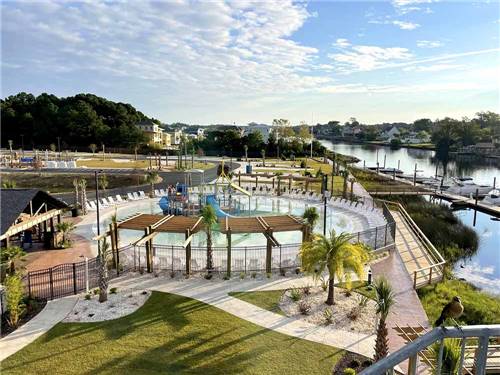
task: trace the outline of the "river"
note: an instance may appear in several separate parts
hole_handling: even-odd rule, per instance
[[[478,212],[476,224],[473,228],[479,237],[479,249],[472,258],[456,263],[455,275],[492,294],[500,295],[500,221],[494,221],[491,216]],[[398,161],[402,170],[406,173],[411,173],[417,163],[417,169],[422,171],[423,176],[434,176],[437,163],[438,167],[438,174],[443,174],[443,163],[435,159],[435,151],[403,148],[395,149],[382,146],[372,145],[337,143],[333,144],[328,141],[320,141],[323,145],[329,149],[342,154],[354,156],[361,160],[357,166],[363,166],[363,160],[369,166],[376,166],[378,150],[378,160],[382,168],[385,155],[386,161],[386,167],[398,167]],[[497,159],[490,162],[481,162],[471,159],[450,160],[446,167],[448,176],[471,176],[477,183],[493,185],[493,178],[497,177],[497,187],[500,182],[500,166]],[[453,212],[458,219],[472,228],[474,212],[469,209],[463,209]]]

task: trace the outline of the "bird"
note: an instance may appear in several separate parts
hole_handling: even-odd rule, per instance
[[[452,301],[445,305],[438,319],[436,320],[435,325],[437,327],[441,326],[447,318],[458,319],[463,313],[464,307],[459,296],[454,296]]]

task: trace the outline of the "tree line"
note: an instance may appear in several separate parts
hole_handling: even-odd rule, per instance
[[[54,95],[44,93],[38,96],[22,92],[1,100],[1,141],[3,147],[9,147],[9,139],[15,148],[19,148],[23,145],[27,148],[49,149],[51,145],[61,146],[61,150],[69,147],[73,148],[88,149],[90,144],[95,144],[99,147],[103,144],[112,147],[123,147],[132,148],[148,142],[143,133],[134,125],[139,122],[149,120],[159,123],[159,121],[149,118],[129,104],[110,101],[92,94],[79,94],[72,96],[60,98]]]

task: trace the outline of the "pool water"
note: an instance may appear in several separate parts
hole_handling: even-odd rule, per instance
[[[324,209],[322,203],[316,202],[309,202],[281,197],[254,196],[250,197],[237,195],[232,198],[240,209],[233,216],[244,216],[289,215],[301,216],[307,207],[315,206],[320,216],[313,232],[323,233]],[[357,232],[367,229],[367,221],[361,214],[340,208],[328,206],[326,218],[327,231],[334,229],[338,232]],[[117,206],[116,210],[118,221],[137,213],[162,214],[158,199],[150,199],[133,203],[133,205]],[[255,233],[247,234],[232,234],[232,247],[257,246],[265,246],[267,240],[263,234]],[[186,236],[182,233],[160,233],[154,239],[154,243],[161,245],[182,245]],[[299,230],[290,232],[278,232],[273,235],[282,244],[300,243],[302,239],[302,234]],[[127,230],[120,230],[120,244],[124,245],[134,242],[143,235],[143,231]],[[226,236],[215,227],[213,234],[213,245],[223,247],[227,245]],[[202,231],[195,234],[192,242],[192,246],[206,246],[206,234]],[[113,212],[103,217],[101,230],[108,228]],[[97,232],[94,226],[93,233]]]

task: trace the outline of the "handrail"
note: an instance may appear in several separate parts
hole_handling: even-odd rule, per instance
[[[479,345],[475,354],[475,373],[480,374],[484,374],[486,369],[488,353],[488,343],[490,337],[500,337],[500,324],[495,325],[485,325],[454,327],[443,327],[435,328],[431,331],[419,337],[395,352],[384,358],[362,371],[359,375],[376,375],[389,373],[393,373],[396,366],[402,362],[409,359],[411,364],[408,374],[412,375],[416,374],[417,368],[417,359],[420,352],[428,348],[436,342],[440,341],[442,347],[444,338],[458,338],[462,339],[462,346],[465,347],[465,338],[478,338]],[[442,364],[442,359],[443,351],[439,350],[437,361],[437,367],[439,374]],[[462,350],[460,362],[463,365],[464,353]]]

